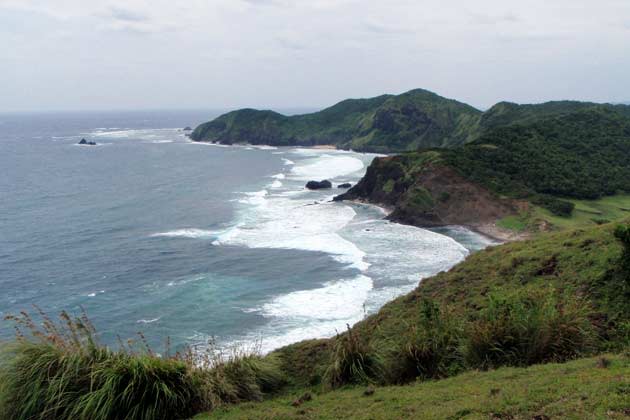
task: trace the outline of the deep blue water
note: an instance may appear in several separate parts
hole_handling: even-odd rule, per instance
[[[117,334],[126,339],[141,330],[155,346],[169,336],[175,344],[202,342],[213,336],[222,344],[247,342],[261,338],[264,350],[305,338],[329,335],[375,310],[390,299],[413,288],[421,278],[447,268],[487,241],[461,229],[443,231],[464,244],[434,232],[384,222],[382,211],[373,207],[328,202],[336,191],[312,192],[302,189],[306,180],[329,178],[335,183],[358,180],[373,156],[346,152],[286,148],[222,147],[189,143],[181,128],[198,124],[217,114],[210,112],[165,112],[0,114],[0,288],[0,313],[4,315],[30,309],[34,303],[52,314],[64,309],[76,312],[84,306],[106,343],[113,344]],[[0,338],[12,335],[10,323],[1,324]],[[99,146],[76,146],[82,137],[98,142]]]

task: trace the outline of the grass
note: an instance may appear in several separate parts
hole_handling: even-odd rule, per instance
[[[544,220],[548,222],[554,227],[560,229],[571,229],[580,227],[593,226],[605,222],[616,221],[630,217],[630,195],[626,194],[620,194],[612,196],[606,197],[595,200],[568,200],[575,204],[571,217],[559,217],[544,209],[537,206],[529,219],[533,221],[540,220]]]
[[[205,353],[196,353],[190,350],[170,356],[168,347],[163,357],[150,350],[142,334],[138,343],[121,344],[117,351],[98,344],[96,332],[85,315],[75,318],[62,311],[58,321],[50,318],[40,310],[40,319],[35,320],[25,312],[8,318],[16,323],[16,341],[3,346],[0,355],[0,418],[20,420],[41,419],[114,419],[119,418],[144,420],[189,418],[196,413],[217,407],[223,404],[262,399],[264,395],[272,393],[284,385],[284,377],[273,357],[263,359],[254,353],[234,351],[227,354],[215,351],[210,346]]]
[[[507,216],[497,221],[496,225],[502,228],[510,230],[517,232],[522,232],[528,229],[528,225],[527,214],[520,214],[518,215],[513,215]]]
[[[530,211],[522,212],[520,214],[507,216],[497,221],[498,227],[520,233],[525,231],[536,232],[544,225],[545,229],[558,230],[567,230],[599,225],[622,220],[630,216],[630,194],[620,194],[606,197],[595,200],[588,200],[566,199],[573,204],[574,208],[570,216],[566,217],[556,215],[548,210],[538,206],[531,206]]]
[[[607,355],[608,364],[600,362],[601,357],[581,359],[562,364],[553,363],[522,368],[503,368],[487,372],[469,372],[451,378],[402,386],[376,387],[372,396],[365,396],[365,387],[353,387],[314,396],[312,400],[295,407],[291,404],[300,393],[291,394],[260,403],[247,403],[235,406],[221,408],[212,413],[199,415],[196,419],[272,419],[279,418],[326,419],[347,418],[368,419],[397,418],[446,419],[509,419],[514,418],[529,419],[544,415],[550,418],[575,419],[622,419],[630,416],[630,361],[627,357]]]

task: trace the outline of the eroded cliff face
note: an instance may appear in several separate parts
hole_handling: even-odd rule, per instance
[[[436,155],[432,160],[430,155],[423,160],[412,160],[405,155],[398,156],[378,158],[369,166],[363,179],[346,193],[335,198],[335,200],[351,200],[364,201],[393,209],[387,219],[402,223],[425,227],[434,227],[448,225],[465,225],[475,228],[493,224],[499,219],[511,214],[517,213],[523,204],[510,199],[502,198],[484,188],[465,179],[454,170],[440,162]]]

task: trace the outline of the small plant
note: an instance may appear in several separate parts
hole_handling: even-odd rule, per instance
[[[370,383],[382,378],[383,368],[383,362],[381,356],[376,352],[372,348],[362,337],[351,329],[348,324],[346,333],[342,335],[337,335],[334,349],[331,356],[331,360],[324,376],[327,384],[333,388],[352,383]]]

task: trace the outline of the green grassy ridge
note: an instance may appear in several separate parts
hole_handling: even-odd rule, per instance
[[[355,325],[352,331],[377,347],[385,343],[390,347],[401,347],[412,320],[416,319],[425,299],[429,299],[439,305],[446,306],[455,304],[461,317],[467,319],[475,319],[487,303],[487,296],[494,291],[538,290],[550,287],[564,292],[589,299],[594,307],[594,318],[598,323],[602,333],[614,346],[627,343],[630,325],[630,292],[629,275],[622,267],[625,249],[621,241],[614,236],[615,224],[609,224],[583,229],[545,234],[528,241],[515,242],[489,248],[471,255],[467,259],[450,270],[423,280],[414,291],[383,306],[380,311]],[[337,339],[328,340],[311,340],[295,344],[274,352],[282,362],[282,367],[292,385],[299,387],[321,383]]]
[[[530,419],[537,415],[545,415],[550,418],[577,419],[617,419],[628,418],[630,407],[628,396],[630,389],[630,359],[626,356],[608,355],[604,358],[611,363],[606,367],[602,366],[601,358],[587,358],[560,364],[553,363],[522,368],[503,368],[486,372],[469,372],[451,378],[402,386],[375,387],[373,395],[364,396],[365,387],[351,387],[320,395],[313,393],[312,401],[307,401],[296,407],[292,405],[305,391],[297,392],[260,403],[248,403],[220,408],[211,413],[199,415],[195,419],[275,419],[279,418],[332,419],[340,418],[373,419],[397,418],[448,419],[477,419],[500,418]]]
[[[461,144],[470,140],[482,112],[458,101],[444,98],[426,90],[416,89],[400,95],[385,95],[368,99],[349,99],[318,112],[303,115],[285,116],[275,112],[246,109],[230,112],[197,127],[191,135],[192,140],[228,143],[244,143],[282,145],[299,145],[334,144],[342,148],[350,148],[363,151],[382,152],[413,150],[423,147],[437,147]]]
[[[245,143],[279,145],[301,145],[334,144],[341,148],[384,153],[410,151],[433,147],[455,147],[473,141],[483,134],[498,128],[519,124],[528,124],[544,118],[556,117],[592,109],[606,109],[630,118],[630,107],[625,105],[596,104],[588,102],[562,101],[523,105],[500,102],[484,113],[462,102],[445,98],[427,90],[417,89],[398,95],[386,95],[365,99],[348,99],[323,110],[309,114],[288,116],[268,110],[243,109],[230,112],[198,126],[191,135],[192,140],[226,143]]]

